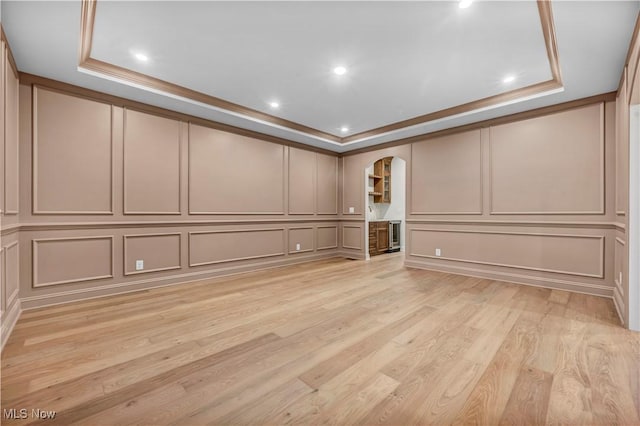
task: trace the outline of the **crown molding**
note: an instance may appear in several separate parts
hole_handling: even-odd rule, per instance
[[[275,127],[282,128],[339,146],[356,143],[411,127],[460,115],[468,114],[557,92],[563,89],[554,24],[550,0],[537,0],[539,15],[552,77],[549,80],[445,109],[429,113],[348,136],[342,137],[268,114],[138,72],[92,58],[91,55],[97,0],[82,0],[80,41],[79,52],[79,70],[104,78],[185,100],[205,105],[211,108]]]

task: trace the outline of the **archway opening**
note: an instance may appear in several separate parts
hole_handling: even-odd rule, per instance
[[[365,169],[365,237],[366,259],[376,256],[399,252],[404,254],[405,248],[406,206],[406,160],[395,156],[391,156],[379,159],[369,164]]]

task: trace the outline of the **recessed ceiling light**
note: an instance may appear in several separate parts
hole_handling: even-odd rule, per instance
[[[347,69],[343,66],[338,66],[334,68],[333,71],[336,75],[344,75],[347,71]]]
[[[341,132],[344,133],[348,132],[349,130],[350,129],[346,126],[342,126],[340,129]]]
[[[275,108],[275,109],[279,108],[280,104],[276,101],[273,101],[269,103],[269,104],[271,108]]]
[[[135,53],[134,56],[137,60],[144,62],[148,61],[148,56],[142,53]]]
[[[472,4],[473,0],[460,0],[459,4],[459,8],[463,9],[467,8]]]
[[[515,81],[516,77],[513,75],[508,75],[502,79],[503,83],[510,83],[514,81]]]

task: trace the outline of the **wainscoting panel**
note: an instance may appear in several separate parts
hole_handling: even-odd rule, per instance
[[[316,183],[315,179],[316,159],[315,153],[310,151],[293,148],[289,148],[289,214],[294,214],[298,215],[302,214],[311,215],[315,214],[315,189]]]
[[[4,149],[4,210],[5,214],[17,214],[19,209],[19,178],[18,174],[19,144],[18,140],[19,134],[18,130],[19,126],[18,118],[19,102],[19,81],[8,61],[5,59],[5,105],[4,114],[5,118],[4,137],[5,144]]]
[[[5,41],[0,40],[0,94],[3,94],[0,104],[0,165],[2,165],[3,169],[0,173],[0,215],[4,212],[5,196],[5,175],[7,168],[5,162],[5,145],[6,141],[5,126],[6,103],[5,90],[5,78],[7,62]]]
[[[330,225],[325,226],[321,225],[316,228],[316,238],[317,250],[333,249],[338,247],[338,226]]]
[[[479,129],[467,132],[433,139],[422,142],[412,144],[412,161],[415,166],[411,170],[411,199],[410,214],[482,214],[482,149]]]
[[[351,225],[346,224],[342,225],[343,231],[342,247],[348,249],[358,250],[362,250],[362,242],[363,238],[362,225]]]
[[[172,270],[181,268],[181,233],[177,232],[176,233],[156,234],[132,234],[124,236],[124,275],[130,275],[153,272]],[[136,270],[136,260],[143,260],[144,269],[140,270]]]
[[[314,250],[314,227],[293,227],[288,230],[289,242],[288,246],[289,248],[289,254],[293,254],[306,252],[310,252]],[[300,244],[300,248],[298,251],[296,248],[296,244]]]
[[[5,252],[4,247],[0,247],[0,312],[0,319],[4,312],[7,308],[6,299],[6,265]]]
[[[491,214],[604,214],[604,104],[601,103],[546,116],[490,127],[490,168]]]
[[[615,240],[614,259],[614,282],[620,294],[624,300],[625,293],[623,282],[624,277],[625,261],[624,256],[626,255],[625,250],[625,241],[618,237],[617,236]]]
[[[111,105],[74,96],[70,96],[39,87],[33,87],[33,214],[113,214],[112,109]]]
[[[285,146],[196,125],[190,124],[189,149],[189,210],[191,214],[284,214],[284,166],[284,158]]]
[[[32,239],[33,265],[33,288],[42,287],[102,279],[113,278],[114,274],[114,249],[113,236],[93,236],[89,237],[73,237],[36,239]]]
[[[473,231],[415,228],[410,230],[411,247],[410,256],[472,263],[493,266],[514,268],[596,278],[604,278],[604,236],[576,235],[487,231]],[[441,256],[436,256],[436,249],[441,249]]]
[[[364,192],[364,174],[365,168],[361,167],[358,156],[347,156],[342,158],[343,169],[342,180],[342,196],[343,214],[348,215],[362,215],[364,210],[363,206]],[[350,212],[350,207],[353,207],[353,212]]]
[[[20,276],[19,271],[20,267],[19,260],[20,262],[19,253],[19,243],[16,241],[4,247],[4,262],[5,272],[4,270],[6,308],[8,309],[15,301],[17,299],[19,291],[19,280]]]
[[[263,228],[261,229],[245,229],[189,232],[189,263],[190,267],[227,262],[285,255],[285,228]]]
[[[330,214],[334,215],[338,213],[338,158],[332,156],[316,153],[317,161],[317,214]]]
[[[166,118],[124,109],[124,214],[180,214],[180,162],[180,122]]]
[[[629,167],[628,163],[629,157],[629,105],[627,95],[627,82],[623,73],[623,78],[619,93],[616,99],[616,131],[615,180],[616,184],[615,203],[615,210],[618,215],[625,215],[627,210]]]

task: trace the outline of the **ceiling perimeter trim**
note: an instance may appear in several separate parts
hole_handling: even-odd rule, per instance
[[[258,139],[273,143],[339,157],[338,152],[262,133],[251,130],[230,125],[148,104],[74,85],[27,73],[21,72],[19,76],[20,84],[33,87],[37,87],[67,95],[79,97],[90,100],[109,104],[116,107],[124,108],[180,121],[252,138]]]
[[[128,85],[188,101],[274,127],[286,129],[329,143],[339,145],[361,142],[380,136],[423,124],[469,114],[558,92],[563,89],[554,24],[550,0],[537,0],[538,8],[552,79],[542,82],[412,118],[344,137],[332,134],[268,114],[138,72],[92,58],[91,53],[97,4],[97,0],[82,0],[79,58],[79,70]]]
[[[489,109],[522,100],[527,100],[540,95],[555,93],[563,87],[560,69],[555,30],[550,0],[538,0],[537,4],[552,78],[549,80],[481,99],[394,123],[356,134],[343,138],[343,143],[358,142],[380,135],[433,121]]]
[[[343,157],[399,146],[465,132],[530,119],[583,107],[599,103],[615,102],[616,98],[616,92],[608,92],[596,95],[565,102],[507,115],[488,119],[482,121],[444,129],[379,144],[360,148],[344,152],[340,155]]]
[[[625,75],[624,72],[624,68],[629,66],[631,61],[632,56],[637,44],[640,43],[640,11],[636,17],[636,21],[627,52],[626,58],[623,67],[617,90],[618,94],[621,90],[622,86]],[[628,80],[634,81],[628,77]],[[633,75],[629,77],[634,77]]]
[[[0,24],[0,38],[5,44],[8,54],[7,52],[8,61],[16,76],[18,76],[19,72],[11,49],[5,32],[3,27],[1,23]]]
[[[557,43],[554,23],[550,0],[538,0],[537,2],[546,49],[552,75],[552,80],[562,85],[562,81]]]
[[[294,129],[286,126],[265,121],[256,117],[251,117],[242,113],[219,107],[191,98],[171,93],[142,84],[120,78],[118,75],[107,75],[96,63],[102,62],[94,59],[89,58],[85,64],[85,67],[78,67],[78,71],[94,76],[105,79],[160,95],[207,108],[208,109],[224,112],[225,114],[243,118],[250,121],[267,125],[272,128],[284,129],[289,132],[295,133],[337,146],[342,146],[342,142],[337,142],[331,139],[327,139],[319,136],[312,136],[307,132]],[[92,67],[99,69],[95,71]]]
[[[130,82],[139,87],[150,88],[157,92],[170,94],[181,98],[188,99],[222,110],[265,123],[300,132],[304,134],[325,140],[340,143],[342,139],[335,135],[249,108],[209,95],[132,70],[92,58],[91,53],[97,4],[97,0],[82,0],[80,42],[79,67],[97,73],[125,82]]]

